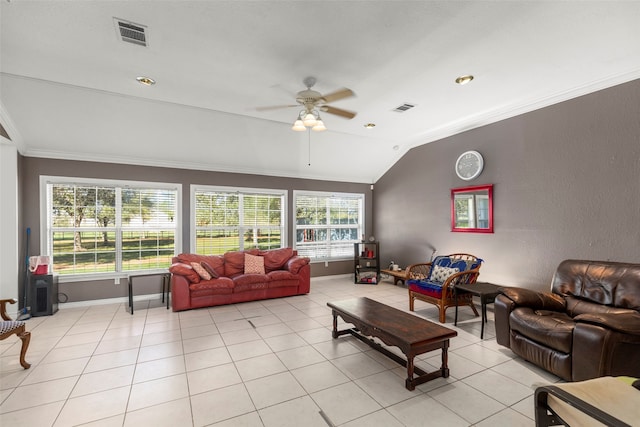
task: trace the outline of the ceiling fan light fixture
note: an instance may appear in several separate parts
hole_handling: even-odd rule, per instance
[[[312,128],[313,131],[324,131],[327,129],[324,124],[322,120],[318,119],[315,124]]]
[[[295,121],[292,127],[292,130],[297,131],[305,131],[306,129],[302,120],[299,119]]]
[[[309,127],[313,127],[316,123],[317,121],[316,117],[312,112],[308,112],[304,117],[302,121],[303,121],[304,125],[305,126]]]

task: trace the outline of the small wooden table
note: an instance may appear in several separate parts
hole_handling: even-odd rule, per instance
[[[454,286],[455,300],[455,318],[454,325],[457,326],[458,312],[458,307],[457,300],[458,292],[471,293],[471,294],[480,298],[481,304],[482,319],[481,328],[481,339],[483,339],[484,325],[487,322],[486,307],[488,303],[493,303],[499,292],[500,286],[489,283],[481,282],[477,282],[472,284],[459,284]]]
[[[333,330],[332,335],[334,339],[346,334],[350,334],[400,364],[407,367],[407,378],[404,384],[408,390],[414,390],[415,386],[436,378],[449,376],[448,355],[449,339],[457,336],[457,332],[419,317],[364,297],[340,301],[326,303],[332,308],[333,320]],[[414,366],[414,356],[439,349],[441,350],[442,364],[439,370],[428,373],[419,368]],[[385,344],[398,347],[407,356],[405,360],[364,335],[380,338]],[[337,331],[337,318],[338,314],[346,322],[355,325],[355,328]],[[414,379],[414,372],[418,374]]]
[[[404,286],[405,280],[409,279],[407,269],[395,270],[386,269],[382,269],[381,272],[382,273],[386,274],[394,278],[394,285],[396,285],[399,280]]]

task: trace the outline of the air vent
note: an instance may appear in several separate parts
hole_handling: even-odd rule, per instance
[[[392,110],[398,112],[405,112],[415,107],[415,106],[416,105],[412,104],[405,103],[401,105]]]
[[[116,29],[118,36],[121,40],[126,42],[131,43],[142,46],[148,46],[147,39],[146,28],[145,26],[116,18],[114,18],[116,25]]]

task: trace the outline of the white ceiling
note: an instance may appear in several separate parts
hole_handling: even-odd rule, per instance
[[[82,1],[48,1],[0,0],[1,26],[0,81],[0,120],[23,155],[100,161],[369,183],[377,180],[410,148],[470,129],[640,77],[640,1]],[[294,103],[296,92],[305,89],[302,80],[309,75],[318,79],[315,89],[324,94],[346,86],[358,96],[330,104],[359,114],[352,120],[326,114],[322,115],[328,131],[319,133],[308,134],[290,130],[299,108],[257,112],[256,107]],[[113,17],[147,26],[149,47],[141,47],[118,40]],[[463,87],[454,83],[455,77],[472,73],[476,79]],[[152,77],[158,84],[148,88],[134,80],[142,75]],[[417,105],[403,114],[391,110],[405,102]],[[369,122],[377,124],[373,130],[363,128]]]

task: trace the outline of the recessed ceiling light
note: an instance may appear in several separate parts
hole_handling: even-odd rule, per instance
[[[142,76],[140,76],[136,78],[137,81],[142,84],[148,86],[154,85],[156,83],[155,80],[152,79],[148,77]]]
[[[373,123],[368,123],[364,125],[365,128],[370,129],[374,128],[376,125]]]
[[[472,75],[464,75],[457,78],[456,78],[455,82],[458,84],[463,85],[468,83],[474,79],[474,76]]]
[[[397,150],[395,151],[399,150],[399,145],[394,145],[393,148],[393,150]]]

